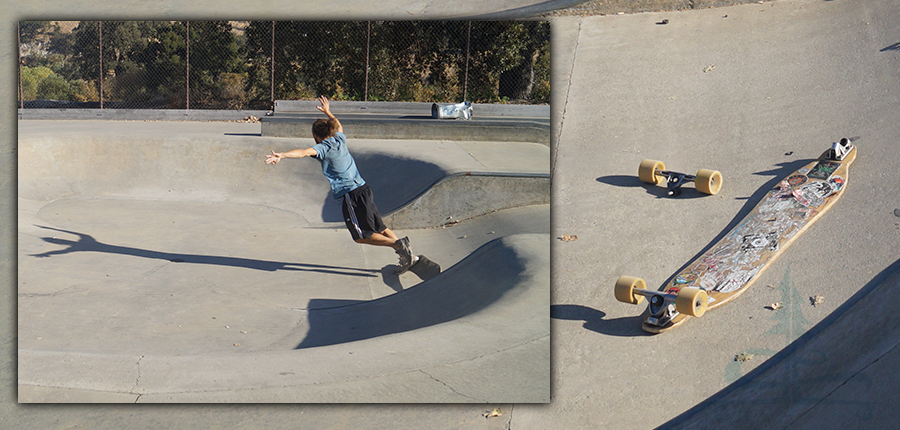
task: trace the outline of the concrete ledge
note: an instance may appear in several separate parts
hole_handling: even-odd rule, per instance
[[[550,203],[551,187],[550,175],[511,175],[483,173],[464,173],[445,177],[411,202],[386,216],[384,222],[392,229],[417,229],[441,226],[476,217],[500,210],[516,207]]]
[[[632,14],[636,13],[682,11],[687,10],[713,8],[744,4],[760,3],[760,0],[587,0],[574,5],[548,12],[539,13],[540,16],[546,17],[580,15],[584,16],[595,15],[613,15],[621,13]],[[777,0],[764,0],[766,4]]]
[[[551,125],[528,120],[512,121],[481,121],[414,119],[363,119],[341,118],[345,134],[352,139],[387,139],[479,141],[540,143],[549,146]],[[292,117],[287,118],[267,117],[262,119],[261,134],[265,137],[309,137],[311,132],[311,119]]]
[[[260,118],[266,115],[268,111],[252,110],[178,110],[156,109],[61,109],[52,108],[48,109],[18,109],[18,120],[120,120],[143,121],[241,121],[250,116]]]
[[[421,115],[430,116],[432,103],[402,102],[371,102],[331,101],[330,106],[331,111],[336,115],[348,113],[386,113],[412,115]],[[550,104],[536,105],[502,104],[476,104],[472,106],[477,117],[506,117],[543,118],[550,119]],[[314,100],[275,100],[275,114],[290,113],[317,113],[316,107],[320,104]]]

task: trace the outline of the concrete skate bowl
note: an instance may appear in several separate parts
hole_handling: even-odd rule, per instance
[[[492,241],[477,250],[464,260],[444,272],[440,278],[425,282],[409,290],[373,301],[350,303],[324,303],[310,307],[307,317],[285,341],[291,338],[302,339],[295,348],[302,349],[350,342],[414,330],[456,320],[477,313],[504,301],[505,306],[519,300],[531,300],[537,310],[549,299],[549,291],[542,292],[540,288],[529,290],[525,286],[540,280],[528,266],[534,263],[515,249],[519,248],[542,247],[541,238],[523,235]],[[538,324],[524,331],[540,330],[548,322],[539,311],[527,324]],[[513,313],[503,318],[518,319]],[[495,317],[499,309],[493,309]],[[534,242],[531,246],[524,244]]]
[[[279,166],[265,166],[262,161],[268,150],[282,150],[313,143],[305,140],[233,136],[139,136],[106,133],[97,136],[84,129],[69,134],[49,133],[19,138],[19,197],[37,201],[49,201],[68,198],[91,199],[122,199],[152,201],[213,202],[260,205],[298,213],[305,223],[342,222],[340,208],[322,175],[317,162],[288,160]],[[354,142],[354,155],[360,170],[371,187],[380,210],[391,228],[422,228],[438,226],[446,222],[445,213],[452,213],[460,220],[507,208],[549,203],[550,174],[526,174],[461,172],[436,164],[436,160],[419,159],[379,150],[378,145]]]
[[[317,163],[306,160],[267,167],[262,161],[267,149],[284,148],[285,143],[270,139],[243,137],[220,138],[174,137],[139,137],[120,135],[59,135],[19,140],[19,196],[27,199],[49,201],[64,198],[99,199],[128,199],[154,201],[197,201],[263,205],[296,212],[308,223],[342,221],[339,205],[334,199]],[[408,202],[446,174],[442,168],[426,161],[398,157],[362,148],[356,152],[358,166],[368,178],[381,210],[387,213]]]
[[[266,351],[237,354],[154,355],[150,354],[108,354],[47,350],[19,350],[19,385],[26,386],[133,395],[141,402],[468,402],[541,402],[549,400],[549,384],[542,383],[549,371],[549,316],[545,311],[549,297],[549,238],[543,235],[518,235],[494,241],[447,271],[448,276],[435,278],[403,292],[376,301],[323,310],[312,310],[282,342],[303,338],[298,346],[302,351],[286,352],[273,343]]]
[[[20,123],[18,176],[19,248],[19,370],[20,402],[53,402],[397,402],[546,401],[549,397],[549,234],[509,233],[470,246],[456,240],[450,247],[461,256],[443,259],[444,274],[388,295],[371,292],[394,255],[351,242],[316,161],[290,160],[266,167],[262,156],[271,149],[284,150],[295,142],[256,136],[173,133],[138,137],[128,134],[24,130]],[[451,176],[452,167],[377,150],[360,141],[355,155],[384,212],[409,206]],[[498,363],[516,363],[488,385],[475,382],[475,374],[494,371]],[[413,384],[413,390],[386,389]],[[443,232],[424,229],[424,236]],[[441,377],[424,376],[435,369]]]

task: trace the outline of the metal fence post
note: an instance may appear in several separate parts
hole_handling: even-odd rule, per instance
[[[270,103],[271,109],[274,113],[275,105],[274,106],[275,97],[274,91],[275,85],[275,21],[272,21],[271,28],[271,36],[270,77]]]
[[[371,21],[367,21],[367,36],[366,53],[365,78],[364,101],[367,101],[368,91],[369,70],[370,66],[370,48],[371,26]]]
[[[104,75],[103,70],[103,56],[102,49],[103,51],[102,36],[102,21],[98,21],[98,29],[99,51],[99,86],[100,92],[99,97],[100,109],[103,109],[103,79]]]
[[[22,76],[21,43],[21,35],[20,24],[17,20],[17,56],[18,78],[18,86],[20,102],[20,109],[24,109],[24,97],[22,80]]]
[[[470,20],[468,23],[467,41],[466,60],[465,72],[464,85],[464,94],[463,101],[467,101],[467,94],[468,76],[470,56],[470,52],[471,30],[472,23]]]
[[[190,110],[190,32],[190,28],[189,21],[185,21],[186,27],[186,110]]]

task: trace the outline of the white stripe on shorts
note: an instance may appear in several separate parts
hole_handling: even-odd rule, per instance
[[[347,208],[348,213],[349,213],[351,222],[356,230],[357,234],[361,239],[364,238],[354,209],[350,203],[348,199],[348,195],[343,196],[344,204]]]

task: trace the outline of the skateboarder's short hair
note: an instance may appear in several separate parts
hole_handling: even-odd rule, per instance
[[[337,127],[336,121],[329,119],[328,120],[319,118],[315,121],[312,126],[312,133],[317,137],[321,139],[326,139],[334,134]]]

